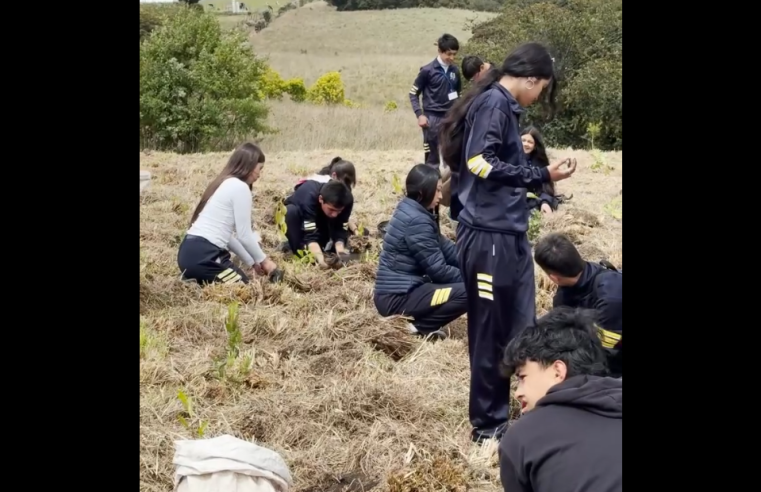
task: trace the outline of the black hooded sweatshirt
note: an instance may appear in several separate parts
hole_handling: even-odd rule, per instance
[[[551,388],[545,397],[541,398],[534,409],[526,413],[510,427],[501,441],[499,449],[501,479],[505,492],[622,492],[622,380],[595,376],[575,376]]]

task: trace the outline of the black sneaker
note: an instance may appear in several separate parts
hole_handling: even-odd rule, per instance
[[[471,433],[471,439],[473,443],[479,444],[483,444],[485,440],[492,439],[496,439],[498,442],[503,437],[507,429],[507,423],[501,425],[494,429],[485,429],[481,430],[473,429]]]

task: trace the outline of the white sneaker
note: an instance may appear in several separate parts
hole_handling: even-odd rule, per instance
[[[442,329],[439,329],[434,331],[427,334],[426,336],[432,338],[430,339],[442,340],[447,339],[449,335],[446,331]]]

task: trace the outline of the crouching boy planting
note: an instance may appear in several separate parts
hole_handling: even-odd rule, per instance
[[[297,186],[295,192],[284,201],[286,208],[285,221],[286,229],[285,233],[289,249],[298,256],[303,256],[305,250],[312,254],[317,264],[322,268],[329,268],[323,255],[327,252],[335,252],[344,263],[349,257],[346,247],[349,234],[349,220],[353,206],[353,197],[350,189],[341,181],[331,180],[326,183],[312,180],[307,180]]]

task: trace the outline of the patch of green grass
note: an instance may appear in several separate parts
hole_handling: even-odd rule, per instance
[[[168,354],[168,345],[165,337],[149,327],[146,323],[141,321],[140,326],[140,358],[143,359],[155,358],[162,359]]]
[[[607,204],[603,207],[604,211],[614,218],[622,221],[622,196],[617,196]]]

